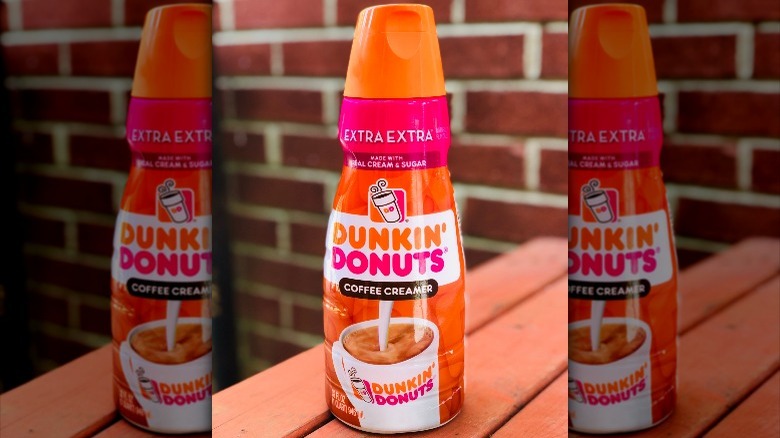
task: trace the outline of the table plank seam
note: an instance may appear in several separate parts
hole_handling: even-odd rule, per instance
[[[780,363],[763,379],[759,382],[742,397],[734,401],[734,403],[728,406],[726,411],[715,421],[711,424],[705,427],[701,435],[703,437],[707,435],[711,431],[716,428],[719,424],[726,420],[730,414],[734,411],[753,394],[757,391],[766,383],[772,379],[780,370]]]
[[[502,310],[495,314],[489,319],[485,320],[481,324],[472,326],[466,335],[472,334],[497,319],[510,312],[549,287],[567,276],[565,272],[560,275],[553,278],[550,281],[540,284],[539,287],[532,292],[519,299],[518,301],[510,303]],[[466,292],[468,295],[468,284]]]
[[[731,306],[748,297],[763,287],[776,280],[780,271],[768,275],[767,277],[763,277],[755,283],[752,287],[724,302],[719,306],[713,307],[711,311],[703,317],[679,331],[677,336],[681,336],[705,323],[712,318],[728,310]]]
[[[520,405],[516,411],[510,416],[506,418],[506,420],[501,422],[495,429],[489,432],[487,436],[491,437],[502,428],[505,426],[528,405],[542,393],[550,387],[554,382],[568,371],[568,366],[564,363],[563,369],[552,377],[548,382],[537,391],[524,404]]]

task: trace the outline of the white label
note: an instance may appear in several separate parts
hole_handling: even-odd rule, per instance
[[[580,216],[569,215],[569,280],[599,282],[597,281],[645,279],[653,286],[670,280],[673,274],[672,247],[669,237],[666,211],[660,210],[651,213],[621,217],[614,222],[605,223],[584,221]]]
[[[368,216],[343,213],[338,211],[332,212],[327,233],[324,273],[326,280],[336,284],[343,278],[348,278],[367,281],[410,282],[434,279],[441,286],[458,280],[461,274],[455,214],[451,210],[432,214],[406,217],[401,223],[382,223],[372,221]]]

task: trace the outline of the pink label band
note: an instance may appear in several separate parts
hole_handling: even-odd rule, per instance
[[[597,100],[569,99],[569,168],[574,169],[605,170],[627,170],[659,166],[661,148],[663,140],[659,101],[657,97],[650,98]]]
[[[153,99],[131,98],[129,107],[127,121],[127,140],[133,152],[146,154],[151,153],[165,155],[195,154],[200,156],[207,154],[211,161],[212,147],[212,112],[211,99]]]
[[[446,97],[411,99],[357,99],[348,97],[343,99],[339,124],[339,137],[344,153],[344,165],[352,168],[372,170],[403,170],[433,168],[446,166],[448,149],[451,141]]]
[[[192,154],[188,153],[163,154],[159,153],[146,153],[135,151],[132,154],[132,165],[137,168],[174,171],[183,170],[200,170],[212,168],[212,153],[196,153]]]

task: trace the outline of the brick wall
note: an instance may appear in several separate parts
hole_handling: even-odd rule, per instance
[[[642,0],[648,15],[660,90],[663,94],[666,139],[662,156],[662,164],[675,219],[678,250],[683,265],[689,264],[747,236],[758,235],[780,236],[780,3],[772,0],[756,0],[737,2],[725,0]],[[596,2],[571,1],[570,10],[583,4]]]
[[[114,221],[130,165],[129,152],[123,139],[125,118],[141,27],[146,11],[153,6],[167,2],[147,0],[12,0],[3,2],[0,11],[2,53],[8,76],[6,83],[10,96],[12,136],[2,144],[13,149],[18,193],[9,193],[4,202],[16,202],[23,221],[23,255],[25,271],[15,275],[25,275],[26,291],[6,291],[15,294],[25,293],[29,316],[31,332],[31,352],[36,372],[41,372],[68,361],[110,341],[109,297],[110,293],[109,271]]]
[[[215,74],[223,111],[221,146],[225,155],[229,191],[227,197],[231,223],[238,344],[242,375],[246,375],[322,341],[322,260],[328,215],[341,168],[342,156],[337,137],[337,119],[354,27],[359,10],[377,2],[348,0],[300,0],[295,2],[228,0],[215,2],[219,11],[215,36]],[[467,263],[472,267],[537,235],[565,235],[566,179],[567,12],[563,1],[538,1],[430,0],[437,20],[447,87],[450,96],[453,139],[450,164],[462,217]]]

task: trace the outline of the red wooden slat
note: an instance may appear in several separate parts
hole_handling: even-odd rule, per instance
[[[708,258],[689,268],[680,277],[679,285],[681,309],[679,330],[681,334],[701,322],[714,313],[726,307],[732,302],[780,272],[780,240],[769,238],[752,238],[743,241],[712,257]]]
[[[211,436],[211,433],[172,435],[167,435],[152,433],[142,429],[133,426],[123,420],[119,420],[119,421],[96,435],[95,438],[139,438],[162,437],[169,437],[174,436],[178,438],[206,438]]]
[[[494,434],[492,438],[510,438],[523,437],[546,438],[559,438],[568,437],[567,410],[567,385],[568,373],[564,372],[537,396],[518,412],[508,423],[503,426]]]
[[[780,373],[776,373],[743,402],[720,423],[705,436],[709,438],[730,438],[744,435],[747,431],[753,437],[762,437],[773,438],[780,437]]]
[[[0,436],[5,437],[31,436],[50,437],[56,436],[71,437],[81,437],[90,436],[115,421],[117,416],[112,393],[111,345],[107,345],[54,370],[30,382],[0,396]]]

